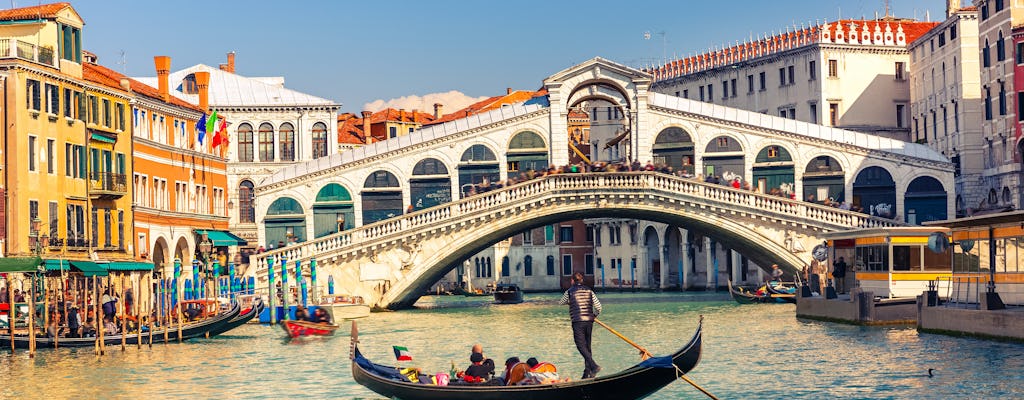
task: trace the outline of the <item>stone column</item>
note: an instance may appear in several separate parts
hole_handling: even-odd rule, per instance
[[[743,281],[742,276],[742,258],[741,254],[734,250],[730,249],[730,253],[732,265],[732,279],[734,283]]]
[[[681,235],[682,237],[682,258],[683,289],[690,288],[690,277],[689,275],[693,265],[691,258],[693,250],[689,244],[689,238],[690,232],[687,230],[683,230]]]
[[[667,244],[662,246],[662,249],[660,257],[660,282],[659,289],[663,289],[667,287],[667,280],[669,269],[674,267],[668,263],[669,247]]]
[[[704,242],[706,258],[707,259],[706,268],[706,284],[705,288],[708,289],[713,286],[713,276],[715,273],[715,268],[714,266],[716,258],[714,252],[716,246],[710,238],[705,238]]]

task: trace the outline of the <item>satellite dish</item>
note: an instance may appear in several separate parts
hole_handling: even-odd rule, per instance
[[[828,249],[827,245],[823,244],[819,244],[812,249],[812,256],[815,260],[822,261],[827,260],[828,256]]]
[[[943,253],[947,251],[949,247],[949,238],[945,233],[941,232],[935,232],[928,237],[927,247],[932,251],[936,253]]]

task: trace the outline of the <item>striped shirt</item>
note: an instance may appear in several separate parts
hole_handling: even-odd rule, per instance
[[[566,291],[561,299],[559,304],[568,304],[570,307],[570,314],[572,322],[587,321],[592,321],[602,312],[602,306],[599,300],[592,290],[584,285],[580,284],[575,284]]]

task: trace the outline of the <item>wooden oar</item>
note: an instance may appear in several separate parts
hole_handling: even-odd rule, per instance
[[[651,353],[641,346],[630,340],[606,324],[595,318],[594,322],[600,325],[640,351],[641,356],[643,360],[653,357],[652,353]],[[695,383],[684,374],[679,374],[679,377],[710,398],[714,400],[718,400],[718,398],[706,390]]]

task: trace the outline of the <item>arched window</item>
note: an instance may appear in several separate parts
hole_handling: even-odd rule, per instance
[[[279,130],[280,144],[280,161],[295,161],[295,132],[292,124],[286,122],[281,125]]]
[[[995,189],[990,189],[988,196],[988,202],[991,204],[995,204],[998,202],[998,198],[997,193]]]
[[[254,144],[253,139],[253,129],[251,125],[247,123],[243,123],[237,128],[238,142],[238,160],[241,162],[253,162],[253,157]]]
[[[313,125],[312,134],[312,150],[314,159],[327,156],[328,152],[328,146],[327,125],[321,122],[318,122]]]
[[[258,133],[259,139],[259,161],[263,162],[274,161],[274,134],[272,125],[268,123],[264,123],[260,125]]]
[[[252,182],[248,180],[244,180],[240,183],[238,192],[239,196],[238,204],[239,210],[239,223],[255,223],[254,194],[254,186]]]
[[[1010,189],[1008,187],[1004,187],[1002,191],[1002,198],[1003,202],[1008,204],[1012,202],[1012,197]]]
[[[1005,60],[1005,42],[1004,37],[1001,31],[998,33],[997,52],[997,61],[1001,61]]]

